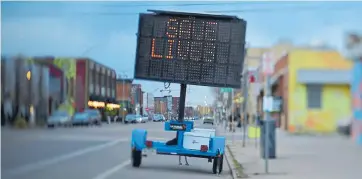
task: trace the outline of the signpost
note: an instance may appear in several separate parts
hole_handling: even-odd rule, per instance
[[[272,105],[271,86],[271,75],[273,74],[274,70],[273,58],[273,54],[269,52],[265,53],[262,58],[262,72],[264,73],[266,81],[265,91],[265,95],[263,99],[263,106],[265,106],[264,115],[264,122],[265,128],[264,141],[265,163],[265,173],[268,173],[269,168],[268,164],[269,152],[269,126],[267,122],[272,119],[271,118],[270,111],[266,109],[270,106],[270,100]]]

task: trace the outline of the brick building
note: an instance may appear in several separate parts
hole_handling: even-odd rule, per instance
[[[63,58],[47,57],[38,60],[44,63],[53,64],[63,70],[67,78],[66,81],[65,94],[73,104],[72,104],[76,111],[81,111],[86,108],[93,108],[95,107],[101,109],[105,108],[107,105],[110,106],[117,107],[116,100],[116,75],[115,71],[111,68],[94,61],[94,60],[87,58]]]
[[[89,101],[96,101],[103,102],[107,104],[116,104],[116,74],[115,70],[111,68],[101,64],[89,59],[77,59],[77,76],[83,76],[84,81],[80,81],[88,87]],[[90,107],[92,106],[87,106]]]
[[[131,97],[132,84],[133,80],[131,79],[117,79],[116,82],[116,100],[119,105],[120,103],[121,108],[125,108],[127,112],[132,112]]]
[[[142,88],[140,84],[132,84],[131,95],[131,105],[133,106],[134,112],[138,114],[142,113],[143,95]]]

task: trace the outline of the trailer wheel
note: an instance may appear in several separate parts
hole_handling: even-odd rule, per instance
[[[213,169],[212,167],[213,174],[218,174],[216,173],[220,174],[222,172],[223,166],[223,155],[218,156],[220,157],[215,157],[213,161]]]
[[[131,159],[132,161],[132,166],[135,167],[139,167],[141,165],[142,157],[142,151],[139,151],[135,149],[132,149]]]
[[[223,153],[219,158],[219,174],[222,172],[223,168]]]

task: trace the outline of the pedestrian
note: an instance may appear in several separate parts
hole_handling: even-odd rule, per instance
[[[237,121],[237,116],[235,114],[231,114],[229,117],[229,129],[230,133],[231,131],[235,132],[235,130],[234,123],[236,119]]]
[[[108,114],[107,117],[108,124],[112,123],[111,122],[111,118]]]

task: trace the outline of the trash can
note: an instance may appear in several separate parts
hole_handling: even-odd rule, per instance
[[[261,157],[264,159],[265,159],[265,150],[268,150],[268,159],[272,159],[276,158],[276,137],[275,133],[276,127],[276,121],[274,120],[270,120],[266,121],[262,121],[260,124],[261,129],[260,144]],[[265,138],[266,140],[268,136],[269,141],[268,142],[268,149],[266,149],[265,144]],[[268,130],[268,134],[266,134],[266,128],[267,124],[269,128]]]

